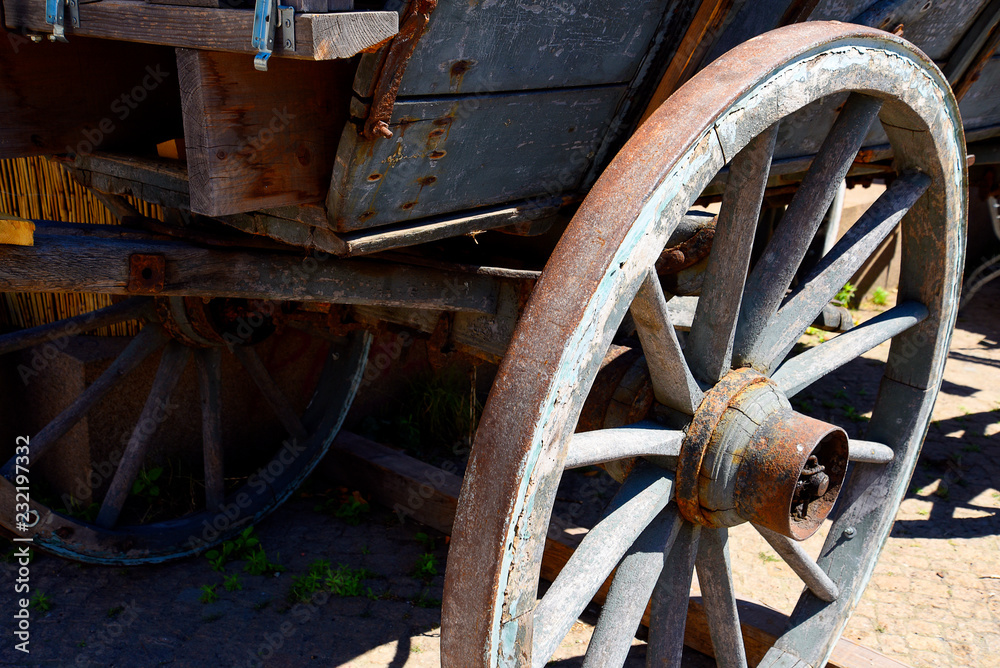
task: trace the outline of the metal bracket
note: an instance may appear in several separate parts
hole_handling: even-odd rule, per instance
[[[49,37],[50,41],[68,42],[65,33],[65,7],[69,5],[70,23],[74,28],[80,26],[79,7],[79,0],[46,0],[46,23],[53,25],[53,32]]]
[[[285,50],[295,51],[294,10],[293,6],[278,5],[276,0],[256,0],[252,40],[252,46],[259,51],[254,59],[254,68],[260,71],[268,71],[268,61],[274,49],[274,42],[277,29],[280,23],[282,34],[282,44]]]

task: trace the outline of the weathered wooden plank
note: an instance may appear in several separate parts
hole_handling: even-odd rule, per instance
[[[489,230],[530,221],[534,221],[553,216],[563,202],[563,198],[555,198],[539,202],[531,201],[470,212],[465,215],[458,214],[443,216],[396,225],[342,234],[341,238],[345,245],[344,256],[357,256],[415,245],[457,236]]]
[[[912,42],[934,60],[944,60],[963,36],[982,6],[983,2],[938,0],[929,3],[919,0],[874,3],[870,0],[823,0],[812,13],[808,20],[833,20],[870,25],[890,32],[903,25],[903,37]]]
[[[461,477],[415,459],[399,451],[341,429],[333,442],[329,453],[318,465],[319,471],[331,479],[372,494],[372,500],[394,510],[402,521],[409,517],[446,534],[450,534],[457,509],[457,499],[461,490]]]
[[[626,82],[631,79],[642,56],[647,50],[666,3],[654,0],[636,2],[585,0],[567,5],[556,3],[536,3],[529,8],[513,0],[500,0],[496,2],[439,2],[406,68],[399,90],[400,97],[462,93],[510,91]],[[361,96],[370,97],[379,55],[365,55],[358,74],[355,89]],[[386,8],[402,10],[407,3],[396,0],[386,3]]]
[[[180,83],[192,211],[212,216],[240,213],[262,208],[322,201],[326,195],[337,141],[347,118],[347,89],[352,70],[348,62],[310,63],[276,60],[265,76],[254,69],[252,60],[240,55],[183,49],[177,51],[178,78]]]
[[[400,519],[409,518],[447,534],[451,533],[461,486],[460,476],[417,460],[399,451],[343,430],[334,439],[329,455],[319,464],[319,470],[331,479],[372,494],[372,499],[397,513]],[[782,613],[754,602],[741,599],[737,603],[748,659],[754,664],[760,660],[785,628],[787,617]],[[588,531],[579,527],[567,526],[547,540],[541,568],[544,580],[554,581]],[[827,665],[832,668],[908,668],[904,665],[848,639],[840,639]],[[696,594],[689,600],[684,644],[711,656],[713,652],[701,598]],[[593,600],[599,604],[603,603],[611,583],[609,579],[600,589]],[[648,609],[642,624],[650,626]]]
[[[996,100],[1000,97],[1000,57],[994,56],[986,62],[977,80],[971,86],[959,105],[964,125],[967,129],[967,137],[971,134],[968,130],[985,129],[993,128],[991,135],[1000,134],[1000,129],[994,127],[1000,124],[1000,105],[996,104]]]
[[[189,7],[181,8],[151,4],[137,0],[103,0],[99,2],[80,4],[80,23],[78,27],[67,26],[66,34],[72,44],[74,37],[91,37],[208,50],[253,54],[257,51],[251,44],[254,11],[247,10]],[[326,60],[350,57],[381,44],[391,38],[398,31],[398,16],[396,12],[367,11],[323,14],[295,14],[295,50],[277,48],[271,63],[278,57],[313,60]],[[52,33],[52,26],[45,22],[45,4],[31,0],[3,0],[5,26],[14,30],[24,29],[42,33]],[[116,57],[116,68],[122,64]]]
[[[168,48],[142,45],[118,45],[91,39],[73,39],[70,43],[36,44],[19,35],[5,33],[0,42],[0,114],[4,119],[0,127],[0,158],[59,153],[87,154],[95,150],[129,146],[154,148],[155,143],[180,135],[180,120],[176,112],[179,99],[172,55]],[[34,3],[43,13],[45,3]]]
[[[393,138],[366,140],[351,123],[346,127],[340,142],[327,204],[335,230],[345,232],[537,197],[548,198],[576,189],[590,165],[591,155],[602,139],[625,87],[613,86],[581,89],[397,101],[390,124]]]
[[[301,253],[252,250],[237,251],[205,248],[179,241],[139,240],[134,237],[118,239],[108,234],[107,226],[53,225],[37,220],[36,246],[0,246],[0,291],[79,291],[129,295],[130,257],[134,254],[163,256],[165,269],[164,284],[159,296],[241,297],[251,299],[277,299],[394,306],[494,313],[499,287],[505,279],[471,273],[368,260],[345,260],[319,254],[302,257]],[[51,233],[68,228],[73,234]]]

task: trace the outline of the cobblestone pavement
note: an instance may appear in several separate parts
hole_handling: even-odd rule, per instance
[[[315,509],[320,496],[300,496],[287,503],[257,529],[268,556],[287,568],[277,576],[247,575],[238,561],[226,565],[226,574],[238,574],[241,590],[227,591],[205,556],[151,567],[115,568],[81,565],[41,554],[31,566],[31,587],[46,594],[52,609],[33,612],[30,655],[14,651],[10,616],[4,615],[0,666],[332,666],[427,667],[439,665],[440,600],[447,547],[443,536],[411,524],[403,525],[388,511],[375,508],[355,526]],[[1000,655],[1000,434],[1000,283],[985,289],[962,317],[954,338],[943,391],[915,478],[871,584],[849,624],[846,636],[919,668],[943,666],[993,667]],[[802,587],[753,530],[736,529],[732,545],[738,591],[787,612]],[[841,370],[822,392],[810,390],[798,398],[800,410],[811,409],[820,418],[870,411],[877,384],[878,358],[886,352],[878,350]],[[293,586],[320,559],[335,569],[341,563],[360,580],[354,596],[317,595],[300,602],[291,599]],[[579,666],[595,616],[592,609],[575,627],[558,652],[554,666]],[[13,610],[14,564],[0,564],[0,607]],[[628,666],[643,666],[644,647],[638,639]],[[203,603],[204,587],[214,586],[217,600]],[[324,492],[330,485],[314,480],[311,493]],[[691,655],[685,665],[705,665],[705,659]],[[816,553],[821,536],[806,543]]]
[[[874,575],[844,635],[917,668],[948,666],[994,668],[1000,661],[1000,457],[1000,281],[985,288],[961,315],[953,339],[942,390],[916,471]],[[802,586],[753,528],[746,526],[733,530],[733,549],[738,591],[786,612],[791,610]],[[800,411],[805,400],[822,418],[833,419],[853,408],[860,414],[870,411],[877,386],[877,368],[888,352],[887,344],[841,370],[822,391],[811,388],[797,398]],[[804,544],[809,553],[817,555],[826,533],[822,531]]]

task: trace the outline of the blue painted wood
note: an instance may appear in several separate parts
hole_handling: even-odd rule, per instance
[[[625,91],[624,85],[592,88],[397,101],[390,125],[393,138],[368,140],[358,135],[356,126],[349,123],[341,139],[328,200],[329,215],[337,231],[351,231],[534,197],[547,197],[577,189]]]
[[[879,18],[872,27],[882,28],[892,32],[898,25],[903,24],[903,37],[910,41],[936,61],[946,59],[971,25],[982,8],[986,4],[985,0],[932,0],[898,0],[889,11],[871,13]],[[836,20],[848,22],[857,21],[865,11],[876,4],[871,0],[821,0],[808,20]],[[884,27],[880,23],[887,21]]]
[[[632,78],[652,39],[660,19],[671,2],[663,0],[616,1],[602,0],[582,0],[571,2],[522,2],[518,0],[440,0],[408,66],[399,90],[400,97],[480,92],[494,92],[627,82]],[[363,58],[355,86],[356,93],[369,96],[382,54],[371,54]],[[401,11],[407,3],[391,0],[384,7]]]
[[[967,133],[973,130],[1000,125],[1000,75],[1000,56],[993,56],[985,65],[978,80],[974,83],[959,105],[964,125]]]

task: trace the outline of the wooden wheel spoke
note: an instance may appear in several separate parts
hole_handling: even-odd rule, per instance
[[[223,502],[225,493],[224,486],[224,474],[221,431],[221,403],[220,398],[221,372],[220,368],[221,356],[219,348],[209,348],[200,351],[196,356],[201,404],[204,469],[206,493],[206,508],[212,510],[217,509]]]
[[[644,421],[626,427],[614,428],[578,433],[572,437],[564,467],[568,469],[598,464],[625,458],[652,455],[674,457],[678,455],[684,436],[682,431],[668,430],[655,421]]]
[[[734,335],[761,206],[778,130],[777,123],[751,141],[732,161],[712,246],[720,251],[710,254],[701,293],[711,297],[700,302],[685,349],[686,357],[695,376],[706,382],[715,383],[730,370]]]
[[[691,586],[701,526],[685,521],[679,529],[667,557],[667,567],[662,570],[653,592],[651,602],[651,624],[648,637],[647,666],[680,666],[683,651],[685,630]]]
[[[747,663],[732,577],[731,565],[728,547],[728,529],[702,528],[699,542],[696,567],[717,664],[722,668],[747,668]]]
[[[598,622],[585,656],[584,668],[599,668],[623,665],[635,634],[659,576],[664,567],[665,558],[683,522],[675,504],[670,504],[659,513],[629,550],[618,566]]]
[[[107,493],[102,503],[96,522],[100,526],[107,528],[114,526],[120,514],[123,505],[129,494],[144,459],[148,443],[160,424],[166,419],[171,394],[177,383],[191,354],[190,348],[173,341],[164,351],[151,389]]]
[[[761,342],[760,349],[751,353],[751,362],[757,368],[770,368],[784,357],[824,307],[877,249],[882,242],[898,225],[903,216],[930,185],[930,178],[921,172],[908,172],[898,178],[837,243],[776,314],[768,331],[769,335]]]
[[[656,400],[669,407],[689,415],[693,414],[703,396],[703,392],[695,380],[682,352],[668,312],[666,301],[655,270],[650,270],[630,307],[630,311],[636,326],[649,369]]]
[[[881,107],[881,100],[858,93],[852,93],[823,143],[766,249],[747,279],[735,336],[733,356],[737,363],[749,363],[763,333],[782,300],[807,250]]]
[[[643,531],[669,502],[673,489],[672,478],[664,471],[655,467],[639,465],[623,484],[609,506],[603,519],[587,534],[534,611],[533,665],[545,665],[582,611],[595,595],[625,553]]]
[[[917,302],[904,302],[855,328],[788,360],[774,372],[772,379],[789,398],[832,371],[921,322],[928,316],[928,308]]]
[[[147,325],[141,331],[101,375],[92,383],[65,409],[42,429],[30,442],[30,457],[32,462],[38,461],[58,439],[64,435],[85,416],[90,409],[115,385],[127,374],[133,370],[150,354],[164,345],[168,339],[160,326]],[[8,476],[13,470],[13,459],[4,466],[3,475]]]
[[[884,444],[872,441],[849,439],[849,460],[853,462],[865,463],[884,464],[891,462],[895,456],[894,451],[888,446]]]
[[[836,585],[832,580],[805,551],[799,543],[792,539],[761,526],[754,524],[754,527],[760,534],[810,590],[816,596],[820,599],[827,602],[835,601],[839,596],[839,591]]]
[[[0,355],[5,354],[40,344],[78,335],[90,331],[141,317],[150,300],[144,297],[134,297],[91,312],[22,330],[0,336]]]
[[[258,388],[285,428],[295,438],[302,439],[306,438],[307,432],[298,415],[284,394],[273,379],[254,350],[247,346],[235,346],[233,350],[234,354],[244,368],[249,374]]]

